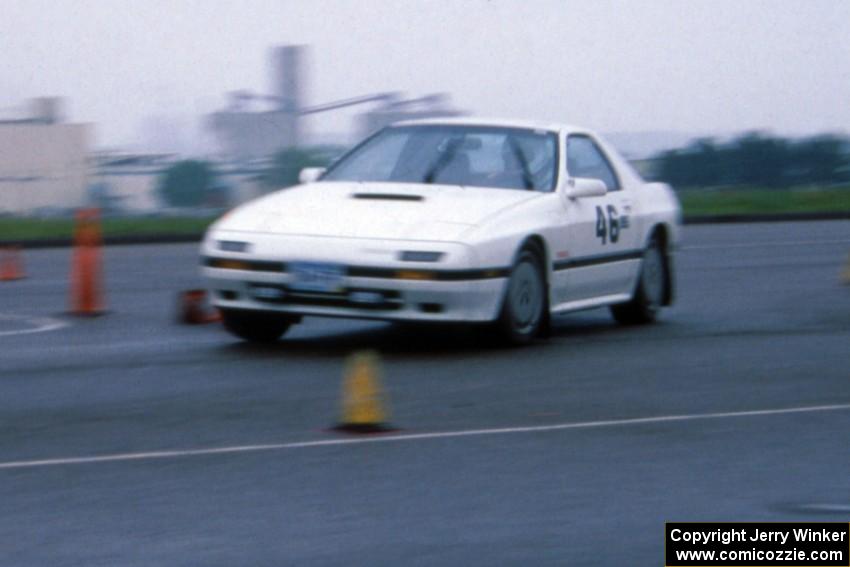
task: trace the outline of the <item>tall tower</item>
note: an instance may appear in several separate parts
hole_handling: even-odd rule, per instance
[[[280,99],[279,110],[286,112],[298,112],[303,106],[301,87],[303,69],[302,58],[306,50],[305,46],[295,45],[273,47],[272,58],[272,94]]]
[[[296,45],[287,45],[273,48],[272,53],[272,93],[276,100],[276,110],[284,114],[286,126],[281,134],[285,141],[282,145],[283,147],[296,146],[301,142],[301,136],[299,114],[303,106],[303,58],[307,47]]]

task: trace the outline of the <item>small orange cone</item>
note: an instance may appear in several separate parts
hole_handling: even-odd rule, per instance
[[[70,313],[79,316],[98,316],[105,313],[102,285],[101,260],[101,237],[99,213],[99,209],[82,209],[77,212],[74,238],[75,242],[72,261],[71,274],[71,282]]]
[[[221,316],[217,309],[209,314],[206,309],[206,301],[207,292],[202,289],[192,289],[178,293],[178,308],[177,319],[180,323],[193,325],[217,322],[221,320]]]
[[[377,353],[365,351],[353,354],[347,361],[345,374],[343,382],[343,393],[342,414],[340,423],[335,426],[334,430],[355,433],[377,433],[395,430],[386,423],[387,413],[384,408],[384,401],[380,386],[380,371]]]
[[[20,247],[14,246],[0,249],[0,281],[12,281],[22,279],[26,277],[20,252]]]

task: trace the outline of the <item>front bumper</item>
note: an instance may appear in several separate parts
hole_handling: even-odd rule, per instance
[[[459,244],[385,241],[296,236],[265,235],[249,238],[253,248],[251,254],[222,253],[209,239],[203,246],[202,273],[216,307],[304,315],[408,321],[459,322],[484,322],[494,320],[498,315],[506,283],[505,270],[470,269],[476,262],[470,247]],[[293,275],[287,271],[287,263],[306,260],[345,265],[345,273],[338,289],[322,292],[292,289]],[[437,248],[446,252],[446,262],[425,264],[397,260],[399,250]],[[228,234],[220,239],[246,239],[245,235]]]

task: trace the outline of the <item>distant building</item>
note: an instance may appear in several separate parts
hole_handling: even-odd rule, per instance
[[[306,144],[303,129],[303,117],[359,105],[373,104],[377,107],[358,115],[357,134],[359,138],[395,121],[416,118],[432,118],[458,116],[465,113],[450,108],[448,94],[434,94],[412,99],[404,99],[402,94],[397,92],[372,93],[309,107],[303,97],[306,46],[278,46],[271,51],[272,94],[258,94],[243,90],[230,93],[229,106],[208,116],[206,123],[216,137],[220,159],[230,162],[247,163],[268,158],[279,150]]]
[[[95,154],[91,157],[92,173],[92,181],[89,193],[89,198],[92,204],[110,212],[116,211],[133,213],[152,212],[162,207],[157,194],[157,188],[161,174],[177,159],[171,154],[151,154],[107,151]]]
[[[176,154],[114,152],[98,152],[91,157],[92,173],[88,196],[89,203],[111,213],[149,214],[163,210],[167,205],[161,201],[158,191],[163,176],[168,168],[180,160]],[[215,188],[219,198],[224,199],[218,206],[233,206],[261,195],[268,190],[262,183],[262,176],[269,164],[265,161],[238,165],[217,162],[212,164],[215,174]]]
[[[86,202],[88,178],[87,159],[93,126],[86,124],[64,123],[61,111],[61,98],[41,98],[32,100],[29,106],[12,116],[0,117],[0,213],[31,213],[61,211],[81,206]]]
[[[241,110],[225,110],[214,113],[210,119],[211,126],[216,135],[222,158],[238,161],[250,161],[269,156],[281,149],[294,146],[297,139],[293,115],[278,111],[252,112]]]
[[[281,149],[300,145],[301,136],[299,116],[302,108],[303,58],[305,48],[301,46],[281,46],[272,49],[272,69],[273,91],[271,95],[257,95],[244,90],[232,93],[229,107],[208,116],[208,125],[216,137],[221,152],[228,160],[247,161],[264,158]],[[266,110],[256,110],[257,103],[268,105]]]
[[[438,93],[414,99],[390,101],[374,109],[358,114],[357,136],[361,139],[392,123],[405,120],[456,117],[467,113],[451,108],[449,95],[444,93]]]

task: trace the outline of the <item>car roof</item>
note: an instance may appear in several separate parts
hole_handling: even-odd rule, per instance
[[[430,118],[424,119],[406,120],[393,123],[392,126],[437,125],[480,126],[495,126],[544,130],[556,132],[561,132],[565,131],[587,133],[590,131],[581,127],[559,123],[534,120],[530,120],[495,118],[445,117],[447,118]]]

